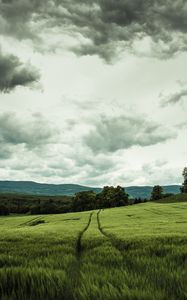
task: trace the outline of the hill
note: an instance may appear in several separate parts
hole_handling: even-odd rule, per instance
[[[96,192],[100,192],[102,188],[95,188],[74,184],[50,184],[38,183],[30,181],[0,181],[0,193],[8,193],[27,194],[34,195],[55,196],[59,196],[64,195],[71,196],[78,192],[84,191],[93,190]]]
[[[55,196],[59,196],[64,195],[71,196],[78,192],[92,190],[97,193],[101,191],[102,189],[98,187],[90,187],[74,184],[48,184],[38,183],[30,181],[0,181],[0,193],[14,193],[21,194],[40,195]],[[126,188],[127,193],[133,198],[139,198],[146,199],[150,198],[151,193],[152,189],[152,186],[131,186]],[[180,185],[169,185],[164,187],[164,193],[171,193],[176,194],[180,193]]]
[[[150,198],[153,187],[154,186],[129,186],[131,187],[127,187],[126,189],[129,195],[133,197],[134,198],[139,198],[139,197],[143,199],[148,199]],[[180,192],[180,185],[165,185],[167,186],[162,186],[163,188],[163,192],[166,193],[179,194]]]

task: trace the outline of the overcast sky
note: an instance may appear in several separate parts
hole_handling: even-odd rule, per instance
[[[115,185],[129,186],[130,185],[177,184],[182,182],[182,170],[187,163],[187,0],[41,0],[0,0],[0,180],[29,180],[50,183],[75,183],[92,186]]]

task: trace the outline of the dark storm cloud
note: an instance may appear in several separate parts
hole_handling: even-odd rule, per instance
[[[45,1],[39,0],[0,0],[0,32],[11,36],[15,36],[20,39],[29,38],[34,38],[35,34],[32,29],[32,22],[37,13],[39,13],[40,9]],[[49,1],[46,1],[46,6],[48,2]]]
[[[89,133],[84,139],[84,140],[88,147],[92,149],[92,151],[96,153],[101,152],[113,152],[117,151],[121,149],[126,149],[130,148],[134,146],[140,146],[142,147],[149,146],[164,142],[177,136],[173,133],[158,125],[153,122],[147,121],[142,118],[130,117],[124,116],[108,118],[109,117],[102,116],[95,124],[94,128]]]
[[[162,52],[163,50],[162,56],[169,57],[173,54],[181,50],[186,50],[187,40],[186,41],[187,23],[186,19],[187,11],[187,6],[184,1],[146,0],[122,0],[118,1],[114,0],[105,0],[103,1],[97,1],[98,5],[97,10],[92,15],[91,11],[87,11],[87,19],[80,17],[81,19],[74,17],[73,21],[75,25],[80,27],[85,28],[85,36],[91,38],[92,44],[85,48],[84,46],[80,48],[80,53],[87,54],[85,53],[92,54],[96,53],[108,60],[113,54],[118,49],[126,47],[133,49],[132,45],[134,41],[147,36],[151,38],[156,43],[162,42],[168,47],[163,47]],[[75,12],[71,15],[75,16]],[[83,22],[79,20],[84,20],[84,24]]]
[[[8,92],[14,89],[15,87],[20,86],[29,86],[38,81],[39,79],[39,74],[37,70],[30,65],[29,64],[25,65],[15,56],[13,55],[5,55],[0,51],[0,91],[3,92]]]
[[[16,1],[0,0],[0,9],[1,15],[0,24],[2,24],[0,31],[21,38],[36,37],[41,29],[43,23],[43,29],[52,28],[55,35],[55,27],[60,33],[59,29],[64,30],[70,35],[77,33],[85,37],[88,43],[84,43],[72,50],[81,55],[91,54],[89,55],[97,54],[109,61],[113,57],[121,50],[125,48],[133,49],[133,42],[146,36],[151,38],[154,42],[159,44],[161,57],[169,57],[179,51],[186,51],[187,45],[187,39],[186,35],[187,31],[187,4],[185,0],[132,0],[97,0],[93,1],[89,0],[48,0],[44,1],[19,0]]]
[[[55,135],[55,131],[49,126],[47,122],[40,114],[32,116],[31,120],[24,121],[20,121],[16,115],[12,113],[5,113],[0,115],[0,148],[5,150],[1,156],[11,154],[10,149],[12,149],[12,152],[15,151],[15,146],[23,145],[26,149],[31,150],[37,149],[50,143]],[[6,149],[10,151],[7,154]]]
[[[187,100],[187,89],[182,89],[182,90],[170,95],[164,97],[163,95],[162,97],[161,104],[162,106],[166,106],[171,104],[175,105],[174,104],[180,103],[184,100]]]

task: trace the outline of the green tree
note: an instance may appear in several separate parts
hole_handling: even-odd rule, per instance
[[[137,198],[134,200],[134,204],[139,204],[144,202],[140,199],[142,198]]]
[[[151,195],[151,200],[158,200],[162,198],[163,196],[163,188],[161,186],[157,185],[155,187],[154,185]]]
[[[9,210],[7,206],[3,204],[1,204],[0,207],[0,216],[10,215],[9,214]]]
[[[92,191],[84,191],[82,192],[76,193],[74,198],[73,199],[72,210],[75,211],[82,211],[91,210],[96,208],[96,193]]]
[[[187,193],[187,167],[185,167],[182,174],[184,178],[184,181],[181,188],[181,192],[183,193]]]
[[[43,214],[55,214],[60,212],[58,211],[56,203],[51,199],[47,200],[45,200],[41,202],[40,209],[40,213]]]
[[[41,214],[40,206],[38,205],[32,205],[30,208],[30,213],[33,215]]]
[[[110,207],[123,206],[128,204],[128,199],[129,195],[125,192],[125,189],[120,186],[117,186],[116,188],[112,186],[105,186],[102,191],[102,192],[97,195],[97,206],[100,208],[106,208]]]

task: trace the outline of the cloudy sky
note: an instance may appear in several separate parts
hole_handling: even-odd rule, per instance
[[[0,180],[30,180],[51,183],[76,183],[94,186],[101,186],[110,184],[127,186],[131,185],[168,184],[181,183],[182,168],[187,164],[187,0],[30,0],[0,0]]]

